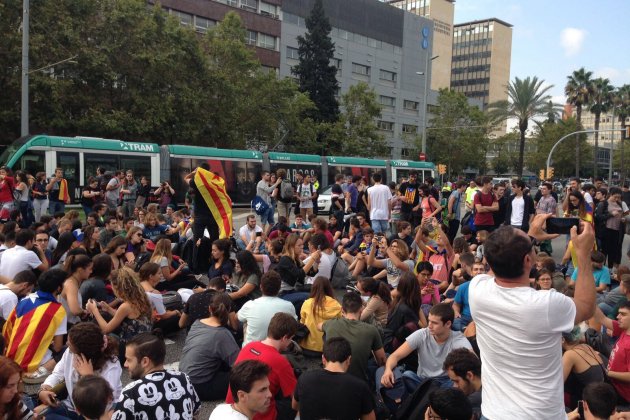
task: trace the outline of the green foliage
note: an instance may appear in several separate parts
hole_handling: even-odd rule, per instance
[[[575,71],[568,77],[568,81],[565,87],[565,93],[567,97],[567,103],[575,106],[578,127],[582,127],[581,122],[582,108],[589,103],[592,92],[592,71],[586,71],[583,67]],[[575,153],[575,174],[579,174],[581,157],[580,145],[578,142]]]
[[[524,160],[525,134],[528,128],[530,120],[540,116],[546,116],[549,111],[548,103],[552,97],[547,92],[553,87],[552,85],[543,87],[544,81],[540,80],[536,77],[532,78],[528,77],[522,80],[517,77],[507,86],[508,101],[499,101],[489,105],[490,115],[498,120],[505,120],[510,118],[514,118],[518,120],[518,128],[520,133],[519,156],[518,164],[515,169],[519,178],[522,177],[524,166]]]
[[[427,130],[427,150],[428,160],[433,162],[446,164],[449,177],[451,173],[461,174],[465,168],[470,167],[481,169],[485,168],[486,155],[489,144],[487,138],[491,127],[486,115],[476,107],[468,104],[467,99],[463,94],[445,89],[441,89],[438,97],[436,110]],[[419,152],[421,138],[417,137],[416,147]]]
[[[609,79],[603,78],[597,78],[592,81],[592,93],[589,104],[590,106],[590,112],[595,115],[594,128],[595,130],[599,130],[601,115],[603,113],[607,113],[612,105],[612,100],[613,86],[610,84]],[[599,132],[596,131],[594,136],[595,140],[593,155],[594,162],[597,162],[599,142]],[[598,165],[594,165],[594,176],[597,176],[598,172]]]
[[[316,108],[306,114],[316,121],[333,123],[338,120],[339,112],[339,105],[335,96],[339,86],[336,77],[337,68],[331,62],[334,52],[334,45],[330,37],[331,26],[325,14],[321,0],[316,0],[312,10],[306,21],[307,31],[304,36],[298,36],[299,63],[291,70],[298,78],[300,91],[305,92],[314,103]]]

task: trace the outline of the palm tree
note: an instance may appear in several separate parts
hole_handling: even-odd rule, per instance
[[[546,117],[549,111],[549,103],[551,96],[547,93],[553,86],[542,87],[544,81],[535,77],[522,80],[517,77],[507,85],[508,101],[499,101],[489,105],[490,115],[502,120],[506,120],[510,118],[514,118],[518,119],[518,125],[520,133],[519,157],[517,170],[518,178],[522,177],[524,161],[525,134],[530,121],[537,117]]]
[[[576,106],[576,117],[578,125],[581,129],[581,123],[582,107],[589,103],[590,98],[592,91],[592,79],[591,81],[592,71],[586,71],[583,67],[575,71],[568,77],[568,81],[565,87],[565,94],[567,97],[567,103]],[[576,142],[576,176],[579,177],[580,161],[580,144],[579,139]]]
[[[621,160],[620,164],[621,168],[620,170],[622,182],[623,184],[625,182],[624,163],[624,138],[626,130],[626,119],[630,114],[630,84],[626,84],[617,89],[614,93],[613,102],[623,132],[622,137],[620,154]]]
[[[592,85],[592,94],[590,102],[589,100],[590,111],[595,117],[594,127],[595,131],[594,158],[594,167],[593,176],[596,177],[598,168],[598,147],[600,118],[602,113],[606,113],[612,105],[612,93],[614,88],[610,83],[609,79],[605,78],[598,78],[593,80]]]

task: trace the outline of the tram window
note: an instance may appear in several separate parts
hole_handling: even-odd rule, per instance
[[[149,156],[120,156],[120,169],[125,171],[129,169],[133,170],[135,179],[139,181],[141,176],[145,176],[149,179],[152,184],[156,184],[157,180],[151,180],[151,162]]]
[[[38,172],[45,171],[45,156],[44,151],[28,151],[19,159],[18,164],[14,169],[20,169],[34,176]]]
[[[191,158],[171,158],[170,183],[176,193],[177,203],[184,203],[185,194],[189,191],[189,187],[184,180],[185,176],[191,172]],[[152,185],[157,185],[164,180],[152,180]]]
[[[118,156],[114,155],[100,154],[88,153],[84,153],[84,169],[85,177],[84,184],[86,186],[88,177],[95,177],[97,174],[97,168],[101,167],[108,171],[112,172],[119,169]]]

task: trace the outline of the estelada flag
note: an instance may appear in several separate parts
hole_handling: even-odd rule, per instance
[[[70,198],[69,194],[67,181],[66,179],[62,179],[59,183],[59,200],[62,201],[67,204],[70,203]]]
[[[219,230],[219,239],[229,238],[232,234],[233,230],[232,213],[232,202],[225,189],[225,181],[219,176],[202,168],[197,168],[194,178],[195,184],[212,214],[214,219],[218,226]]]

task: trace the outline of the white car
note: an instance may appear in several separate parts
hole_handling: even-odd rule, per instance
[[[329,215],[332,204],[331,195],[332,185],[330,185],[323,189],[322,189],[317,198],[318,210],[318,214],[325,215]]]

